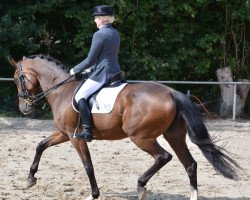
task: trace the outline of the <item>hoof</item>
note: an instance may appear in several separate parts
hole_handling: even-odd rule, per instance
[[[146,187],[139,187],[138,185],[137,189],[139,200],[144,200],[147,194],[147,190]]]
[[[93,195],[91,195],[84,200],[93,200],[95,199],[91,196]]]
[[[32,178],[28,178],[27,181],[27,188],[29,188],[33,186],[37,183],[37,178],[35,177],[30,177]]]

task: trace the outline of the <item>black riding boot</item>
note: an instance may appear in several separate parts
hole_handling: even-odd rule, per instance
[[[87,101],[84,99],[80,99],[78,103],[78,108],[80,112],[80,116],[83,124],[82,127],[83,128],[82,132],[75,134],[74,137],[77,138],[85,140],[87,142],[91,142],[93,138],[92,133],[92,129],[91,116],[90,109],[89,109]]]

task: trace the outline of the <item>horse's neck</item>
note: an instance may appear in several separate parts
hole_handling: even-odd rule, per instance
[[[41,69],[36,70],[38,75],[38,79],[41,87],[43,91],[47,90],[47,89],[51,88],[64,80],[68,77],[69,77],[69,74],[68,74],[61,69],[59,67],[48,64],[47,66],[43,66],[39,68]]]

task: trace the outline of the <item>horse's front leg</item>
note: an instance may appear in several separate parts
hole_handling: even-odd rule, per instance
[[[90,153],[87,145],[86,142],[80,139],[76,139],[71,137],[70,139],[72,143],[72,144],[75,148],[81,159],[90,182],[92,192],[91,195],[85,200],[91,200],[96,199],[98,198],[100,194],[98,186],[96,180],[94,172],[93,164],[92,163]]]
[[[42,155],[43,151],[49,147],[52,146],[68,141],[69,141],[69,139],[67,135],[63,134],[59,131],[55,131],[48,137],[43,140],[37,145],[36,149],[36,153],[32,164],[30,168],[30,170],[27,181],[27,187],[31,187],[36,184],[37,178],[36,180],[35,174],[38,170],[39,163]]]

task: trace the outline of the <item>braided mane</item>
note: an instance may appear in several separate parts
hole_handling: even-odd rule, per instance
[[[68,71],[65,65],[61,63],[61,62],[54,58],[49,55],[37,54],[39,55],[31,55],[26,58],[30,59],[34,59],[37,58],[37,57],[41,59],[45,59],[50,62],[53,62],[54,63],[62,69]]]

